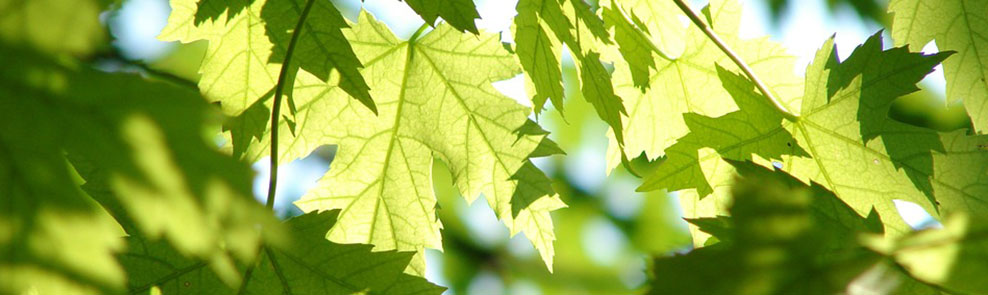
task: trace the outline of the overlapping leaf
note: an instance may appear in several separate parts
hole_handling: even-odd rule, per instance
[[[370,245],[348,245],[332,243],[325,239],[324,234],[334,224],[337,211],[331,212],[311,213],[290,219],[285,223],[291,234],[290,243],[283,246],[264,245],[252,263],[239,264],[238,269],[242,276],[241,284],[232,286],[220,280],[218,276],[207,268],[204,261],[185,258],[163,243],[150,242],[139,237],[128,237],[128,251],[120,256],[130,278],[128,286],[131,293],[147,292],[150,288],[157,287],[164,294],[407,294],[440,294],[444,289],[428,282],[423,278],[402,273],[414,253],[404,252],[380,252],[372,253]]]
[[[549,186],[549,179],[529,162],[529,157],[559,153],[558,148],[545,138],[546,132],[527,119],[528,109],[495,91],[490,83],[512,77],[519,72],[515,58],[502,47],[496,34],[482,33],[478,36],[463,34],[447,25],[440,25],[432,32],[421,31],[408,41],[397,40],[385,26],[368,14],[361,14],[359,23],[345,33],[366,67],[363,71],[379,108],[377,115],[348,99],[345,93],[310,75],[299,72],[293,94],[299,107],[296,137],[287,132],[289,123],[281,122],[280,159],[287,161],[302,157],[321,145],[336,144],[339,150],[327,175],[296,204],[305,211],[342,209],[338,224],[327,235],[331,241],[342,243],[366,243],[375,245],[375,250],[422,251],[425,247],[440,248],[440,224],[435,215],[435,198],[430,177],[432,158],[439,158],[449,166],[460,193],[471,201],[482,193],[512,233],[524,232],[551,266],[553,233],[549,212],[564,206]],[[256,160],[267,155],[269,142],[265,140],[249,149],[247,159]],[[418,259],[412,266],[421,272],[422,261]]]
[[[623,22],[630,22],[636,25],[641,32],[649,38],[658,52],[670,59],[675,59],[682,55],[686,48],[686,28],[679,17],[682,15],[679,8],[671,1],[625,0],[615,0],[613,1],[601,1],[605,5],[610,4],[610,9],[616,12],[625,12],[621,18],[608,18],[605,11],[605,22],[610,26],[619,26]]]
[[[648,91],[643,92],[633,73],[627,70],[631,65],[613,53],[607,55],[615,64],[614,80],[615,94],[623,98],[628,117],[623,124],[625,157],[634,158],[644,152],[648,159],[654,159],[665,154],[665,150],[690,131],[682,114],[691,113],[711,117],[716,117],[737,110],[728,93],[721,87],[714,64],[718,64],[732,71],[738,71],[730,59],[695,26],[691,25],[687,30],[684,42],[686,46],[682,54],[672,59],[666,55],[655,58],[656,69],[648,78]],[[802,91],[802,82],[787,69],[793,68],[794,58],[786,54],[783,47],[764,38],[743,40],[738,37],[737,29],[740,24],[741,5],[733,0],[713,1],[703,12],[713,29],[752,69],[790,109],[798,109],[797,99]],[[679,10],[662,6],[654,10],[639,9],[634,11],[637,16],[643,19],[677,18],[670,12]],[[621,158],[620,140],[613,140],[608,151],[608,166],[612,168],[617,166]],[[672,38],[678,34],[663,34],[655,30],[679,30],[678,26],[659,26],[649,30],[653,36],[660,35]]]
[[[730,210],[731,217],[705,218],[690,221],[718,238],[721,242],[713,246],[695,250],[683,256],[660,258],[655,261],[655,280],[652,284],[652,294],[828,294],[866,290],[882,293],[909,294],[936,294],[936,290],[908,278],[883,261],[881,256],[867,250],[857,243],[860,233],[881,233],[881,224],[877,214],[873,211],[863,218],[833,194],[817,184],[808,186],[778,170],[772,171],[752,163],[731,161],[741,176],[732,190],[734,202]],[[885,277],[878,280],[869,279],[874,276]]]
[[[200,89],[209,101],[219,102],[225,114],[239,117],[226,126],[232,130],[237,156],[262,133],[270,114],[263,102],[273,96],[282,68],[286,67],[283,83],[290,94],[293,79],[298,68],[337,86],[374,111],[375,106],[369,94],[369,89],[359,71],[361,63],[340,31],[348,25],[335,7],[328,1],[304,0],[283,1],[239,0],[221,3],[212,1],[198,3],[194,0],[171,0],[172,11],[167,25],[159,38],[184,42],[209,41],[209,46],[200,70],[202,77],[199,83]],[[294,98],[289,96],[287,103],[294,114]],[[294,44],[292,56],[287,55],[290,44]],[[330,81],[330,72],[340,73]],[[293,58],[290,65],[282,64],[289,58]]]
[[[700,163],[706,160],[700,158],[699,150],[703,148],[713,148],[722,158],[740,161],[751,160],[754,154],[766,159],[780,159],[782,155],[809,156],[798,145],[790,132],[782,128],[783,117],[781,113],[777,112],[766,97],[756,92],[750,81],[743,77],[729,72],[718,65],[717,70],[725,90],[733,96],[739,110],[716,118],[712,118],[690,113],[683,114],[684,120],[691,131],[666,150],[667,158],[654,173],[649,176],[641,186],[641,190],[651,190],[662,188],[672,191],[695,188],[701,198],[713,193],[713,189],[707,181]]]
[[[123,232],[93,200],[100,201],[127,230],[167,241],[184,254],[211,259],[218,268],[230,263],[231,256],[245,256],[255,248],[260,238],[257,229],[274,220],[250,196],[250,171],[247,166],[217,151],[201,136],[205,121],[212,114],[207,104],[193,91],[168,84],[147,81],[135,76],[102,73],[76,64],[55,62],[23,49],[0,45],[0,55],[7,57],[8,64],[0,70],[0,112],[3,118],[0,146],[4,150],[0,180],[5,202],[0,208],[0,253],[0,267],[5,274],[0,280],[0,293],[20,293],[27,290],[56,294],[107,292],[124,286],[124,274],[111,255],[120,248]],[[83,187],[93,198],[78,188],[84,182]]]
[[[445,22],[451,26],[462,32],[468,31],[475,34],[479,33],[474,20],[480,17],[472,0],[402,0],[424,19],[427,24],[434,25],[436,24],[437,17],[442,17]]]
[[[936,215],[934,197],[946,208],[950,209],[980,199],[976,193],[983,188],[981,177],[942,177],[942,173],[955,174],[959,171],[977,171],[986,169],[970,157],[983,158],[984,154],[971,153],[978,138],[966,138],[956,132],[942,135],[947,139],[957,137],[951,150],[966,150],[966,152],[950,152],[945,149],[938,133],[932,130],[913,126],[892,120],[887,116],[891,103],[898,97],[917,90],[915,84],[948,54],[928,56],[911,52],[901,47],[882,52],[881,42],[877,34],[859,48],[845,61],[838,62],[832,40],[827,42],[807,70],[802,116],[794,123],[779,124],[772,128],[769,121],[761,122],[760,132],[737,132],[733,129],[703,125],[697,130],[719,130],[741,136],[734,141],[744,143],[727,149],[716,144],[719,140],[704,140],[704,146],[717,150],[719,157],[731,159],[759,154],[770,159],[781,155],[783,170],[801,179],[816,181],[834,193],[862,215],[876,208],[885,218],[886,229],[892,236],[908,232],[909,228],[898,217],[892,199],[914,201]],[[703,160],[669,168],[670,173],[657,173],[647,180],[644,189],[693,187],[702,193],[711,191],[709,187],[719,185],[706,182],[710,175],[696,174],[705,170],[691,167]],[[761,135],[783,132],[785,128],[796,141],[778,140],[768,145]],[[682,150],[669,148],[679,154],[686,153],[692,159],[697,149]],[[966,157],[965,167],[948,160]],[[798,146],[807,152],[782,152]],[[717,119],[726,119],[730,116],[743,116],[744,109],[738,113],[733,113]],[[684,145],[693,141],[688,139],[699,134],[684,137]],[[680,157],[670,154],[670,161]]]
[[[635,86],[640,88],[644,91],[648,86],[648,79],[650,71],[654,71],[657,68],[652,54],[660,52],[654,43],[649,39],[648,30],[635,14],[631,14],[631,20],[628,19],[620,8],[608,7],[603,7],[603,13],[604,20],[608,27],[613,27],[615,32],[614,38],[619,48],[620,53],[626,62],[631,73]],[[665,32],[675,31],[671,28],[664,28],[660,31]],[[641,1],[647,4],[652,2],[645,1]],[[672,3],[670,2],[659,2],[662,3]]]
[[[590,6],[581,0],[569,0],[570,6],[565,6],[566,0],[521,0],[516,7],[519,14],[515,18],[515,37],[517,54],[528,79],[534,87],[532,99],[536,114],[540,113],[548,98],[559,111],[563,109],[563,96],[559,54],[563,44],[568,47],[580,74],[581,91],[585,99],[593,105],[599,117],[616,130],[617,139],[622,139],[622,117],[627,115],[620,97],[614,94],[610,73],[601,63],[598,45],[610,43],[610,35],[601,19],[592,11]],[[550,38],[547,32],[552,32],[556,39]]]
[[[898,46],[907,45],[914,50],[920,50],[929,42],[935,40],[939,51],[957,51],[955,55],[944,61],[944,72],[947,83],[947,97],[950,102],[962,101],[978,133],[984,133],[988,128],[988,54],[988,20],[988,2],[976,0],[892,0],[889,5],[889,11],[894,13],[892,29],[892,36]]]

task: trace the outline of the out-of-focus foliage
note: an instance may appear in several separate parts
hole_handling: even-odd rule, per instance
[[[848,7],[852,9],[864,20],[873,21],[882,24],[888,24],[888,16],[885,8],[888,4],[888,0],[825,0],[830,13],[842,8]],[[786,11],[795,5],[806,5],[797,0],[764,0],[768,5],[774,21],[778,21]]]
[[[125,276],[111,255],[120,250],[122,230],[168,241],[185,255],[208,258],[219,271],[230,271],[231,259],[248,257],[261,238],[257,229],[262,226],[276,234],[274,219],[250,198],[250,173],[246,165],[218,152],[201,136],[207,121],[217,119],[216,115],[195,92],[169,83],[148,81],[134,75],[102,73],[76,62],[55,60],[2,40],[0,52],[7,62],[0,72],[0,110],[4,119],[2,137],[3,196],[5,201],[0,214],[3,235],[0,244],[3,254],[0,266],[7,274],[0,281],[2,293],[17,293],[27,290],[49,293],[70,294],[121,289]]]
[[[906,270],[919,280],[942,286],[950,293],[961,294],[976,294],[988,289],[988,284],[983,280],[978,279],[978,274],[988,271],[988,264],[985,259],[988,255],[988,240],[985,235],[986,231],[983,216],[971,216],[965,213],[948,216],[945,220],[943,228],[920,231],[897,240],[882,239],[877,237],[867,240],[867,244],[878,252],[888,254]]]
[[[106,32],[99,20],[99,14],[110,6],[115,0],[81,0],[77,1],[59,0],[1,0],[0,5],[0,38],[10,43],[20,43],[48,53],[66,53],[78,55],[88,54],[105,45],[107,38]]]
[[[208,262],[187,258],[164,243],[154,242],[138,237],[128,237],[128,251],[119,257],[128,273],[128,288],[131,293],[140,293],[156,287],[164,294],[351,294],[355,293],[378,294],[441,294],[444,288],[435,286],[421,278],[402,273],[415,253],[405,252],[371,252],[371,245],[349,244],[336,244],[326,240],[323,235],[336,221],[337,211],[318,213],[310,213],[287,220],[285,227],[292,236],[285,245],[262,245],[257,257],[236,267],[244,275],[231,285],[206,267]]]
[[[879,275],[902,277],[896,270],[887,268],[882,256],[858,244],[858,236],[864,233],[881,233],[882,225],[877,212],[872,211],[865,217],[860,216],[831,192],[816,183],[808,186],[780,170],[771,171],[754,163],[729,161],[739,175],[732,190],[733,202],[729,210],[730,215],[689,220],[720,242],[685,254],[655,259],[651,294],[833,294],[847,292],[853,294],[866,290],[877,293],[912,294],[934,294],[938,291],[910,280],[903,280],[887,285],[869,285],[867,276]]]
[[[741,39],[741,1],[713,0],[697,15],[762,79],[771,93],[761,93],[730,58],[670,0],[519,0],[513,28],[503,36],[482,30],[480,4],[470,0],[405,1],[387,9],[407,9],[428,23],[406,41],[392,35],[387,26],[358,11],[339,13],[342,1],[172,0],[173,14],[163,38],[191,42],[156,60],[128,60],[106,31],[119,1],[0,0],[0,167],[0,293],[364,293],[437,293],[443,290],[417,276],[425,275],[454,293],[577,294],[657,292],[755,294],[790,293],[907,294],[984,293],[985,247],[981,226],[988,165],[985,137],[968,132],[983,125],[977,53],[983,5],[974,1],[892,0],[893,18],[885,18],[886,4],[874,1],[831,0],[828,7],[852,6],[863,16],[887,24],[897,45],[908,45],[914,52],[933,39],[944,53],[926,56],[901,48],[885,49],[875,36],[842,61],[828,42],[807,71],[806,83],[790,72],[795,59],[767,38]],[[248,164],[272,155],[284,163],[309,155],[334,160],[329,172],[299,205],[312,212],[279,224],[250,199]],[[946,216],[945,228],[915,232],[902,223],[892,199],[918,203],[935,217]],[[947,104],[931,91],[914,92],[918,81],[946,57]],[[537,115],[494,90],[522,83],[526,98]],[[288,111],[275,122],[281,152],[271,155],[271,110],[278,99]],[[794,1],[769,0],[777,12]],[[647,177],[641,193],[633,174]]]

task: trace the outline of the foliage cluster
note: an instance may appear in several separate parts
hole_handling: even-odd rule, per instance
[[[351,22],[328,0],[170,0],[172,11],[161,40],[208,43],[195,86],[149,70],[140,75],[95,68],[90,60],[108,49],[100,13],[119,4],[111,0],[0,0],[0,220],[0,294],[182,293],[213,294],[405,293],[436,294],[445,290],[425,280],[424,250],[444,247],[432,176],[434,160],[447,169],[455,190],[470,202],[482,195],[512,235],[524,233],[551,272],[556,238],[551,212],[567,207],[549,179],[531,159],[565,154],[538,122],[547,102],[562,113],[565,99],[562,56],[573,57],[580,93],[609,127],[608,169],[626,169],[644,179],[638,191],[678,191],[696,249],[684,255],[654,257],[648,289],[655,293],[771,294],[776,293],[987,293],[988,245],[982,229],[988,209],[988,58],[988,2],[976,0],[891,0],[891,48],[886,48],[879,32],[841,60],[832,39],[823,44],[802,78],[791,73],[795,59],[768,38],[744,39],[738,35],[741,7],[737,0],[713,0],[697,13],[683,0],[518,0],[510,44],[474,25],[480,16],[472,0],[404,0],[427,23],[405,41],[365,11]],[[890,117],[892,105],[942,62],[947,82],[947,103],[962,104],[971,121],[969,128],[937,131]],[[324,144],[339,147],[329,172],[295,204],[307,213],[281,222],[270,212],[278,179],[276,166],[305,156]],[[913,230],[902,220],[893,201],[911,201],[945,222],[942,229]],[[267,159],[273,166],[266,209],[251,198],[249,164]],[[532,109],[498,92],[491,84],[523,74]],[[933,40],[942,52],[933,54],[915,52]],[[650,169],[636,169],[633,160],[653,162]],[[862,14],[879,14],[869,5]]]

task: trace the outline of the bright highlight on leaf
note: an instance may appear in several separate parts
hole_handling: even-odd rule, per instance
[[[449,165],[459,192],[471,201],[481,194],[513,233],[525,232],[550,268],[552,260],[552,221],[548,212],[565,206],[549,185],[549,179],[529,162],[529,157],[561,153],[546,137],[546,133],[527,119],[528,109],[495,91],[490,83],[514,77],[519,70],[514,57],[502,47],[496,34],[463,35],[443,23],[431,32],[421,31],[406,42],[396,39],[385,26],[368,14],[361,14],[359,23],[345,33],[361,59],[366,61],[362,74],[367,77],[379,109],[376,115],[351,101],[345,93],[311,76],[300,73],[292,94],[299,105],[296,137],[285,131],[279,139],[283,152],[279,157],[286,161],[302,157],[321,145],[338,144],[339,150],[327,175],[296,204],[305,211],[341,209],[338,225],[327,236],[333,242],[374,244],[376,250],[422,251],[426,248],[441,248],[440,224],[435,215],[435,200],[430,175],[433,156]],[[248,159],[266,157],[268,141],[250,147]],[[420,273],[424,264],[419,260],[412,265]],[[287,131],[288,123],[283,121],[281,127]]]
[[[299,68],[340,88],[372,110],[376,110],[367,85],[358,69],[363,66],[340,31],[348,25],[333,5],[327,1],[307,0],[278,1],[244,0],[220,3],[212,1],[198,3],[194,0],[171,0],[172,11],[168,24],[159,38],[171,41],[192,42],[202,40],[209,41],[209,46],[200,70],[202,77],[199,83],[200,89],[210,102],[219,102],[226,115],[239,117],[226,125],[232,131],[235,144],[235,155],[239,156],[246,147],[260,136],[270,116],[270,106],[263,105],[274,95],[282,67],[288,67],[284,86],[290,94],[294,78]],[[288,48],[293,42],[296,46],[290,65],[284,65]],[[287,102],[293,115],[296,108],[294,96],[289,95]],[[330,72],[339,74],[330,80]]]
[[[794,58],[766,38],[740,39],[741,6],[738,0],[713,0],[698,14],[683,0],[518,0],[511,44],[475,25],[479,15],[473,0],[402,0],[428,24],[403,41],[370,14],[361,12],[355,24],[343,18],[336,0],[169,0],[173,10],[161,39],[202,43],[201,80],[172,73],[183,53],[157,62],[130,61],[109,40],[102,16],[117,13],[119,0],[0,0],[0,294],[440,294],[444,289],[425,280],[425,248],[447,249],[440,269],[453,293],[485,285],[486,269],[466,270],[460,260],[485,263],[518,293],[612,293],[649,291],[658,294],[987,294],[988,248],[984,215],[988,213],[988,109],[987,3],[973,0],[891,0],[891,33],[898,47],[886,49],[878,32],[840,61],[832,36],[818,52],[801,79],[791,73]],[[593,139],[592,111],[609,127],[608,171],[622,162],[631,176],[645,175],[639,191],[676,192],[683,214],[669,217],[664,199],[652,197],[639,206],[616,189],[636,185],[622,172],[599,190],[580,185],[573,161],[547,161],[552,180],[531,159],[564,154],[537,120],[548,100],[559,113],[559,142]],[[295,204],[307,213],[281,223],[251,197],[251,162],[271,160],[268,206],[275,204],[278,164],[300,159],[327,145],[337,146],[329,172]],[[947,104],[962,101],[971,121],[954,125],[916,121],[907,108],[932,93],[917,93],[917,83],[943,61],[947,83]],[[512,236],[523,232],[542,260],[526,256],[515,244],[481,245],[460,239],[473,224],[453,189],[471,203],[482,195]],[[689,241],[672,228],[671,218],[686,217],[694,248],[684,252],[659,254],[647,268],[653,275],[637,279],[642,252],[669,251]],[[496,91],[492,84],[522,75],[535,112]],[[907,226],[897,205],[915,203],[933,217],[921,231]],[[573,211],[557,215],[561,240],[579,236],[583,243],[562,242],[556,257],[553,211],[566,207],[554,186],[572,197]],[[554,258],[560,271],[529,290],[532,262],[553,271]],[[847,0],[860,13],[878,21],[875,4]],[[942,52],[933,55],[914,52],[933,40]],[[582,95],[589,104],[567,104],[566,95]],[[931,113],[926,120],[939,120],[945,113]],[[788,1],[771,1],[775,10]]]
[[[725,54],[694,25],[690,25],[683,40],[687,48],[678,57],[658,56],[655,60],[657,70],[649,71],[647,91],[643,92],[640,86],[640,78],[636,78],[630,62],[618,57],[617,50],[603,54],[615,63],[614,82],[615,94],[623,99],[629,117],[623,122],[624,144],[623,152],[627,158],[635,158],[643,153],[650,161],[666,154],[665,150],[674,144],[678,138],[685,136],[690,131],[682,114],[691,113],[711,117],[717,117],[737,110],[730,95],[721,85],[715,64],[732,71],[738,71],[736,67]],[[737,31],[740,24],[741,5],[733,0],[712,1],[704,12],[710,26],[752,69],[790,109],[798,109],[797,99],[802,91],[802,83],[791,71],[795,58],[788,55],[783,47],[765,38],[746,40],[739,39]],[[671,7],[652,10],[634,10],[635,14],[642,19],[676,18],[681,15],[675,5]],[[608,147],[608,167],[612,168],[621,163],[620,137]],[[656,30],[678,30],[678,25],[670,28],[661,27]],[[637,67],[645,64],[643,60],[636,60]],[[677,34],[669,34],[670,39]]]

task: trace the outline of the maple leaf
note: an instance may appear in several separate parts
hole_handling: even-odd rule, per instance
[[[669,155],[670,161],[678,164],[648,178],[642,188],[648,190],[662,188],[697,188],[699,199],[711,192],[710,175],[698,174],[705,171],[694,166],[705,162],[692,154],[702,147],[715,148],[718,157],[729,159],[747,158],[755,154],[780,161],[785,171],[801,179],[816,181],[834,193],[863,216],[875,208],[885,218],[886,232],[897,236],[910,230],[898,216],[892,200],[896,199],[914,202],[935,213],[933,186],[956,189],[955,180],[937,180],[932,158],[940,148],[936,132],[889,119],[887,114],[893,99],[917,90],[915,84],[949,54],[928,56],[909,52],[904,47],[883,51],[878,34],[857,49],[843,62],[838,62],[832,39],[825,44],[807,70],[802,116],[794,122],[782,122],[781,116],[761,121],[749,121],[758,132],[738,131],[728,125],[697,124],[697,135],[687,135],[681,144],[697,146],[689,149],[674,146],[668,150],[687,157]],[[695,136],[703,136],[734,134],[729,140],[690,140]],[[974,188],[961,190],[962,200],[971,200]],[[727,122],[733,116],[746,116],[744,110],[717,118]],[[784,137],[773,140],[763,135],[787,132]],[[731,94],[751,96],[749,83],[748,92]],[[958,203],[952,202],[945,207],[954,207]],[[730,141],[735,144],[718,144],[723,141]],[[672,160],[680,157],[691,160]]]
[[[379,107],[377,116],[361,106],[352,105],[344,93],[314,77],[300,72],[292,93],[299,104],[297,136],[281,133],[279,158],[286,162],[304,156],[321,145],[338,144],[339,149],[327,175],[296,204],[305,211],[342,209],[339,223],[327,235],[331,241],[342,243],[365,243],[375,245],[375,250],[422,251],[425,247],[440,248],[440,224],[435,215],[435,201],[430,173],[434,156],[449,165],[459,192],[471,201],[483,193],[492,208],[513,234],[524,232],[547,263],[551,266],[553,234],[549,212],[565,206],[549,186],[550,180],[529,162],[528,158],[562,152],[546,137],[546,132],[527,119],[528,109],[497,92],[490,83],[514,77],[519,71],[515,57],[502,47],[496,34],[463,35],[448,25],[439,25],[431,32],[420,31],[407,41],[397,40],[385,26],[364,12],[347,37],[365,62],[364,74]],[[248,149],[248,160],[256,160],[268,155],[269,140],[264,140]],[[423,265],[420,257],[411,265],[419,271]],[[290,123],[282,121],[280,127],[287,130]]]
[[[710,117],[716,117],[737,110],[729,93],[719,86],[718,77],[714,64],[718,64],[732,71],[738,70],[727,56],[695,26],[691,25],[685,34],[685,50],[677,57],[659,56],[655,61],[656,69],[648,78],[648,91],[643,92],[636,82],[632,72],[623,69],[631,67],[627,62],[616,57],[616,53],[603,54],[615,63],[614,82],[616,95],[623,98],[628,115],[623,124],[625,157],[634,158],[643,153],[650,161],[664,155],[664,151],[689,131],[682,114],[688,112]],[[765,38],[742,40],[738,37],[737,29],[740,25],[741,5],[734,0],[710,1],[703,13],[716,34],[745,61],[749,64],[755,74],[768,83],[768,88],[781,98],[789,109],[797,109],[802,86],[799,78],[786,69],[793,68],[795,58],[788,55],[783,47]],[[667,18],[679,8],[668,8],[663,6],[653,10],[634,10],[637,16],[644,19]],[[608,149],[608,168],[616,167],[622,158],[619,138],[611,134],[612,139]],[[652,35],[657,35],[662,30],[678,30],[679,26],[648,28]],[[677,36],[672,33],[662,36]]]
[[[947,82],[947,96],[948,102],[962,101],[974,125],[976,131],[980,133],[988,129],[988,52],[988,34],[988,22],[985,18],[988,7],[988,2],[973,0],[894,0],[889,3],[889,11],[894,13],[892,28],[892,37],[897,46],[907,45],[914,50],[920,50],[929,42],[935,40],[938,50],[958,52],[954,56],[945,60],[943,64],[945,77]]]
[[[211,259],[220,265],[254,250],[260,239],[256,228],[274,222],[274,218],[250,197],[250,170],[247,165],[219,152],[201,136],[209,117],[217,117],[195,91],[162,82],[152,82],[133,75],[103,73],[72,62],[50,60],[29,50],[0,44],[0,55],[10,58],[0,72],[0,113],[7,121],[1,125],[0,146],[4,160],[0,162],[0,181],[6,205],[0,207],[0,231],[11,233],[0,239],[0,269],[13,275],[0,277],[0,293],[20,293],[30,286],[42,293],[65,294],[107,292],[122,289],[124,276],[111,254],[122,247],[119,237],[126,235],[106,211],[130,233],[140,233],[155,239],[163,239],[186,255]],[[100,209],[93,200],[108,210]]]
[[[226,126],[234,132],[235,155],[241,155],[252,139],[260,136],[270,116],[262,102],[273,96],[281,71],[286,70],[282,83],[290,94],[293,79],[300,68],[325,81],[329,80],[330,72],[340,73],[330,81],[372,110],[376,110],[365,81],[359,72],[361,64],[341,32],[348,24],[331,2],[310,0],[278,1],[240,0],[223,3],[208,0],[197,4],[195,0],[171,0],[172,13],[159,38],[168,41],[192,42],[202,40],[210,41],[200,69],[202,76],[199,82],[200,89],[209,101],[219,102],[225,114],[238,117]],[[293,97],[289,95],[287,102],[293,115],[296,109]],[[288,48],[294,44],[292,56],[288,54]],[[291,58],[289,66],[282,64]]]
[[[404,274],[403,270],[411,259],[414,253],[404,252],[371,252],[371,246],[355,244],[350,245],[333,243],[326,240],[324,234],[336,221],[337,211],[317,213],[311,213],[289,219],[285,224],[292,236],[285,245],[264,245],[256,258],[250,263],[238,265],[242,277],[235,285],[226,283],[207,267],[207,262],[186,258],[164,243],[148,241],[140,237],[127,237],[128,251],[120,256],[121,262],[127,270],[129,279],[128,288],[131,293],[147,292],[150,288],[157,287],[164,294],[190,293],[195,294],[426,294],[441,294],[444,288],[433,285],[422,278]]]
[[[682,114],[685,122],[691,132],[666,149],[667,159],[643,183],[639,190],[653,190],[661,187],[671,191],[691,188],[695,188],[701,197],[713,194],[713,189],[707,181],[700,166],[705,159],[700,159],[698,151],[703,148],[711,148],[717,151],[716,156],[737,161],[752,160],[752,155],[757,155],[765,159],[779,159],[783,155],[809,156],[797,143],[790,132],[780,127],[784,118],[769,102],[763,95],[758,94],[746,78],[729,72],[717,65],[717,71],[725,89],[732,94],[740,110],[715,118],[707,117],[693,113]]]

